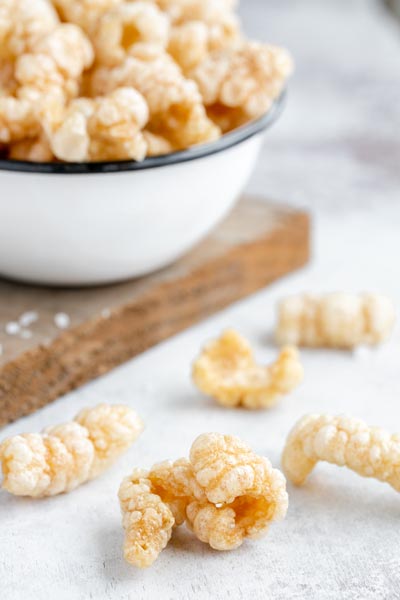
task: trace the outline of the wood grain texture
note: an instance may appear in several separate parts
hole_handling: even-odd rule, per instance
[[[307,214],[248,199],[241,202],[229,218],[205,241],[181,261],[159,273],[117,286],[78,290],[59,290],[27,287],[7,282],[0,283],[0,342],[4,350],[0,360],[0,426],[38,409],[60,396],[109,370],[232,303],[256,291],[278,278],[304,265],[309,257],[309,220]],[[40,318],[32,328],[33,338],[26,340],[5,333],[6,324],[28,310],[35,310]],[[71,317],[71,328],[61,332],[54,325],[54,315],[60,310]]]

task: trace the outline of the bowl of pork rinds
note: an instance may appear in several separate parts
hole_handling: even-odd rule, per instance
[[[235,12],[235,0],[0,0],[0,276],[53,285],[86,285],[112,282],[146,274],[169,264],[193,247],[225,216],[243,190],[254,165],[266,129],[278,118],[283,105],[287,81],[293,69],[290,53],[280,47],[246,40]]]

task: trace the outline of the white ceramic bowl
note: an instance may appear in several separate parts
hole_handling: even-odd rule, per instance
[[[0,275],[29,282],[54,285],[87,285],[113,282],[149,273],[174,261],[201,240],[227,213],[243,190],[254,165],[262,140],[264,130],[276,120],[283,104],[283,96],[264,117],[226,135],[216,142],[166,156],[147,159],[141,163],[130,162],[70,164],[33,163],[19,161],[0,160]]]

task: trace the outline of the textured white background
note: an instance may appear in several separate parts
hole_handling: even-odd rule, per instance
[[[277,353],[271,338],[276,300],[283,295],[302,290],[377,290],[392,296],[400,308],[400,104],[400,32],[374,0],[274,0],[242,0],[247,29],[256,36],[290,45],[298,64],[285,117],[267,138],[265,151],[248,189],[280,200],[311,208],[315,218],[314,260],[308,268],[139,357],[105,377],[1,431],[1,437],[66,420],[81,408],[102,401],[127,403],[136,408],[148,425],[144,434],[117,466],[102,477],[68,495],[40,501],[14,498],[0,491],[0,600],[172,599],[297,599],[394,600],[400,598],[400,499],[390,487],[321,463],[302,490],[289,487],[290,509],[286,521],[272,527],[264,541],[246,543],[234,553],[218,553],[197,541],[182,527],[151,569],[141,572],[124,563],[121,555],[122,533],[116,493],[120,480],[134,465],[147,466],[158,460],[186,455],[194,436],[209,430],[238,434],[278,466],[286,434],[296,419],[305,412],[351,413],[394,431],[400,431],[400,331],[381,349],[356,354],[326,351],[305,351],[302,355],[306,372],[305,384],[273,410],[261,413],[224,410],[196,392],[190,381],[190,363],[205,340],[218,334],[223,327],[234,326],[253,341],[260,361],[271,361]]]

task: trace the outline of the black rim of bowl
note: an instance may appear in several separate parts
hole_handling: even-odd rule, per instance
[[[277,100],[275,100],[269,111],[261,117],[224,135],[217,141],[198,145],[185,150],[158,157],[150,157],[141,162],[131,161],[118,161],[98,162],[66,163],[33,162],[5,159],[0,159],[0,170],[18,172],[53,174],[66,174],[111,173],[131,171],[139,171],[147,169],[165,167],[207,157],[233,147],[260,133],[271,126],[278,118],[282,112],[287,92],[283,92]]]

